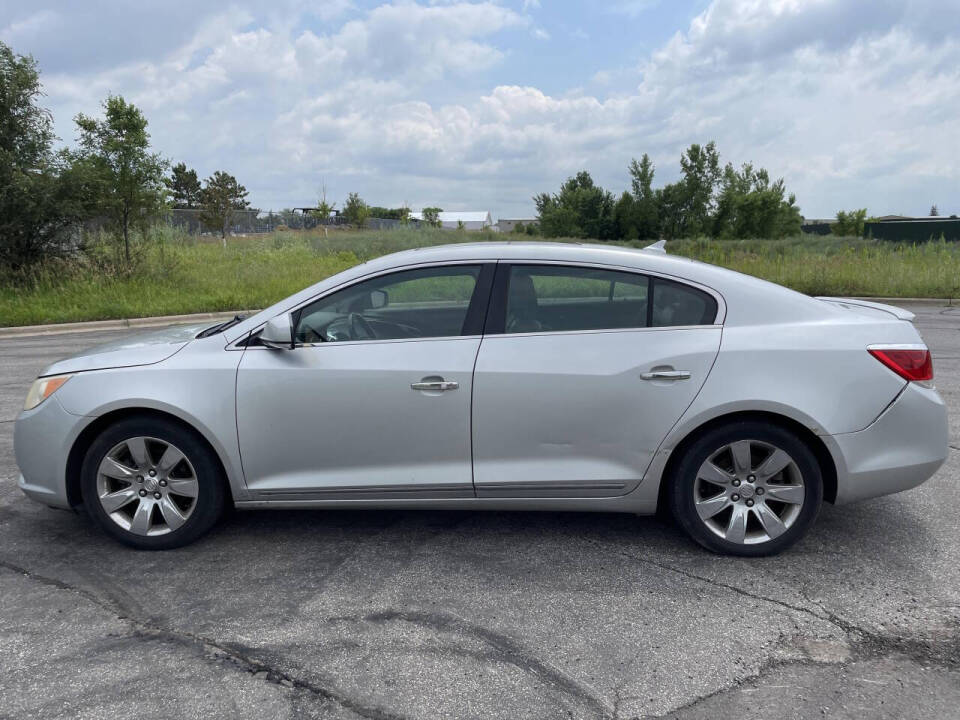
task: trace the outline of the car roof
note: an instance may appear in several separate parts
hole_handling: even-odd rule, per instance
[[[779,285],[717,266],[659,251],[593,243],[518,241],[489,241],[442,245],[406,250],[369,260],[296,293],[233,327],[225,334],[228,342],[232,342],[269,319],[335,287],[383,271],[424,264],[472,261],[540,261],[601,264],[627,268],[663,275],[704,286],[718,294],[726,306],[725,324],[751,324],[821,318],[832,313],[827,304]]]

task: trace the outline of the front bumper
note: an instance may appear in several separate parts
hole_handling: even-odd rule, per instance
[[[14,428],[14,452],[16,461],[21,473],[18,482],[20,488],[29,498],[47,505],[63,508],[70,508],[66,487],[66,469],[69,450],[86,423],[93,419],[70,414],[62,407],[55,394],[32,410],[22,412],[17,418]]]
[[[837,466],[838,482],[836,505],[894,493],[916,487],[931,477],[946,460],[949,450],[948,424],[945,404],[936,390],[909,383],[896,399],[868,428],[857,432],[841,434],[826,437]]]

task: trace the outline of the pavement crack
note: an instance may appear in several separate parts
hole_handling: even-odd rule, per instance
[[[615,550],[618,554],[634,561],[705,583],[760,601],[777,605],[789,610],[806,614],[822,621],[830,622],[829,617],[817,613],[809,608],[749,591],[740,587],[649,559],[636,556],[622,550]],[[595,541],[587,541],[599,546],[603,545]]]
[[[225,643],[191,632],[169,628],[152,621],[146,621],[133,617],[122,608],[105,601],[85,589],[61,580],[36,573],[26,568],[4,560],[0,560],[0,567],[46,586],[76,594],[133,627],[135,636],[162,640],[201,651],[202,656],[214,658],[255,676],[261,676],[269,682],[309,694],[319,700],[332,702],[361,717],[373,720],[401,720],[402,716],[377,707],[365,705],[336,690],[307,679],[295,676],[254,656],[255,650],[235,643]]]
[[[497,662],[509,664],[530,675],[561,694],[584,705],[595,715],[601,717],[614,717],[615,709],[602,699],[597,692],[553,665],[535,656],[517,641],[501,632],[490,629],[449,612],[405,611],[388,609],[358,617],[354,616],[331,618],[327,622],[363,622],[379,625],[396,622],[406,622],[423,628],[479,641],[493,649],[493,653],[487,654],[484,658]]]
[[[919,661],[932,662],[948,667],[960,667],[960,636],[937,641],[882,634],[854,623],[830,611],[820,603],[806,596],[801,589],[800,594],[817,610],[752,592],[743,588],[649,559],[636,556],[622,550],[617,550],[618,554],[638,562],[730,591],[759,601],[774,604],[797,613],[803,614],[834,626],[863,651],[876,655],[886,655],[901,653]],[[594,541],[589,541],[598,546],[603,545]]]

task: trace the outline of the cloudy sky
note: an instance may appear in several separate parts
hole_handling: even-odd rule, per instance
[[[66,144],[75,138],[72,118],[77,112],[94,113],[108,93],[121,94],[145,110],[155,147],[174,162],[184,161],[205,176],[220,168],[235,173],[259,208],[313,205],[323,182],[338,204],[353,190],[372,204],[492,211],[495,217],[524,217],[533,213],[532,194],[557,188],[564,178],[583,168],[616,193],[628,186],[627,163],[646,151],[656,160],[658,184],[676,179],[680,151],[690,143],[716,140],[724,162],[754,162],[783,177],[807,217],[833,216],[836,210],[867,206],[872,214],[925,214],[933,203],[949,213],[960,213],[960,0],[490,0],[486,2],[323,0],[273,0],[269,2],[73,0],[0,0],[0,40],[37,58],[58,134]]]

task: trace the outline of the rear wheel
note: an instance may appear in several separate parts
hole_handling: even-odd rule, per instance
[[[206,444],[192,431],[172,421],[156,418],[130,418],[112,425],[97,438],[88,450],[83,464],[81,481],[84,503],[91,517],[111,536],[128,545],[142,549],[170,549],[191,542],[209,530],[221,515],[225,502],[224,484],[219,464]]]
[[[822,501],[823,489],[819,463],[810,448],[796,435],[778,426],[755,421],[743,421],[717,427],[702,434],[686,451],[670,481],[668,495],[671,512],[683,529],[697,542],[715,552],[747,556],[778,554],[801,538],[813,523]]]

